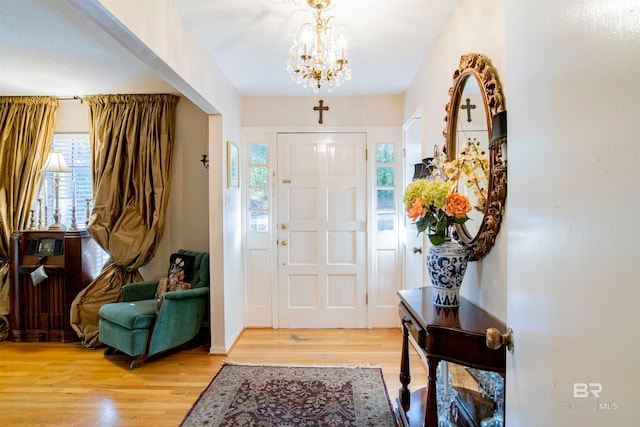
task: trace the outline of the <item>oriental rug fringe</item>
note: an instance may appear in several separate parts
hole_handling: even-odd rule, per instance
[[[213,426],[300,427],[331,426],[349,427],[394,427],[397,423],[380,368],[365,367],[284,366],[276,365],[242,365],[226,363],[198,399],[182,423],[182,427]]]

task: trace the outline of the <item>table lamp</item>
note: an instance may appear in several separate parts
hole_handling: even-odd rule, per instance
[[[48,229],[51,230],[62,230],[66,228],[59,222],[60,218],[59,207],[59,172],[71,172],[71,169],[67,165],[63,156],[62,153],[54,151],[50,153],[46,163],[41,172],[55,172],[55,201],[54,224],[50,225]]]

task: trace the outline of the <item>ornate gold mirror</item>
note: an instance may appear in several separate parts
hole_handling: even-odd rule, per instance
[[[445,127],[443,133],[445,140],[445,148],[448,161],[456,160],[462,172],[458,180],[458,192],[468,196],[474,209],[469,215],[470,220],[463,224],[456,224],[454,236],[464,246],[470,249],[470,260],[478,260],[485,256],[492,248],[502,220],[506,195],[506,162],[503,158],[502,147],[495,143],[498,135],[493,135],[493,121],[500,119],[506,120],[506,114],[501,87],[496,71],[486,56],[474,53],[461,56],[459,68],[453,73],[453,86],[449,89],[450,101],[446,106]],[[504,126],[499,126],[504,133],[501,138],[506,140],[506,122]]]

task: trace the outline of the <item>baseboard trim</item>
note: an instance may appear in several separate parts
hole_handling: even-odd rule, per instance
[[[230,340],[224,347],[218,346],[210,346],[209,354],[223,355],[227,355],[231,350],[241,335],[245,328],[241,326],[230,336],[232,337]]]

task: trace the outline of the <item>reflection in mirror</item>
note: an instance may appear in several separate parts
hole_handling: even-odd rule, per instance
[[[454,152],[456,159],[462,160],[458,166],[462,169],[458,181],[458,192],[467,196],[474,208],[468,215],[470,219],[465,225],[469,235],[476,235],[480,229],[485,209],[489,182],[488,145],[489,131],[487,121],[487,113],[478,82],[474,76],[468,76],[463,83],[463,90],[461,96],[461,101],[457,115]]]
[[[442,384],[442,392],[454,398],[448,414],[444,411],[439,411],[439,415],[444,412],[446,422],[441,425],[467,425],[487,427],[498,427],[504,425],[504,378],[500,373],[478,369],[443,361],[438,365],[439,372],[437,376],[438,385]],[[448,384],[443,381],[448,378]],[[458,420],[452,424],[451,420]],[[437,397],[440,401],[440,393]]]
[[[478,260],[485,256],[492,248],[500,228],[506,195],[506,178],[507,168],[502,156],[502,148],[498,143],[490,149],[489,144],[492,134],[492,117],[505,111],[500,83],[496,72],[486,56],[474,53],[461,56],[459,68],[453,73],[453,85],[449,91],[451,99],[446,106],[446,124],[443,132],[447,157],[453,169],[444,172],[451,177],[452,170],[461,171],[461,175],[457,177],[457,187],[459,192],[467,195],[475,209],[469,214],[471,220],[455,226],[454,237],[470,250],[470,260]],[[506,141],[506,128],[504,138]]]

